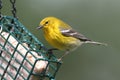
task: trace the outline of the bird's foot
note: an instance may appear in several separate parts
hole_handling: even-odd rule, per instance
[[[57,62],[63,63],[62,58],[60,58],[56,60],[59,61]]]

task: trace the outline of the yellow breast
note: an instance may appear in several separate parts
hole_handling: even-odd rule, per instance
[[[61,32],[57,29],[50,29],[46,28],[48,29],[44,29],[44,35],[47,41],[54,47],[60,50],[72,50],[76,48],[77,47],[83,43],[79,42],[81,41],[77,39],[72,37],[67,37],[61,34]]]

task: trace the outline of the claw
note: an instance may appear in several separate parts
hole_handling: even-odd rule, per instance
[[[58,61],[59,62],[63,63],[62,58],[59,58]]]

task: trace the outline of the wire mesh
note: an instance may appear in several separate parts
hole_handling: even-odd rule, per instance
[[[10,16],[2,16],[2,18],[0,20],[0,80],[45,80],[55,80],[55,77],[57,72],[60,67],[61,64],[57,59],[52,53],[52,52],[47,50],[43,44],[39,41],[38,40],[35,36],[30,33],[17,19]]]

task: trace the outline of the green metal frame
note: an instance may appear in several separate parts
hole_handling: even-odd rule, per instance
[[[0,49],[0,60],[3,61],[0,65],[0,69],[4,70],[3,71],[3,73],[0,73],[0,79],[2,80],[6,80],[6,76],[5,76],[6,74],[10,76],[13,80],[16,80],[18,76],[20,76],[24,79],[22,80],[29,80],[31,76],[32,75],[39,76],[40,78],[40,80],[46,79],[49,80],[55,80],[55,77],[57,72],[61,65],[61,61],[60,63],[57,58],[52,54],[52,51],[49,51],[38,39],[25,28],[25,26],[20,23],[19,20],[13,17],[9,16],[2,16],[0,20],[0,27],[2,30],[0,33],[0,37],[1,37],[6,40],[4,44],[0,44],[0,47],[3,49]],[[44,72],[37,74],[38,73],[34,73],[34,68],[37,62],[42,60],[43,61],[47,61],[48,63],[44,71]],[[31,53],[32,57],[35,57],[35,59],[36,59],[34,65],[33,63],[32,65],[30,61],[26,59],[26,57],[28,53]],[[16,47],[8,41],[11,35],[13,37],[17,40],[18,43],[17,43]],[[22,55],[22,53],[17,50],[17,49],[19,45],[21,45],[28,51],[24,54],[26,55]],[[17,60],[15,56],[14,57],[16,51],[18,54],[22,56],[23,60],[21,62]],[[29,70],[25,67],[24,66],[24,61],[26,61],[33,67],[31,68],[33,69]],[[25,77],[21,75],[20,68],[21,70],[21,68],[25,70],[29,75]],[[12,55],[6,47],[7,44],[13,48],[14,48],[14,53],[13,51]],[[9,70],[9,66],[11,66],[16,72],[16,74],[15,75],[11,74],[11,72]],[[37,55],[41,55],[44,57],[42,58],[36,58],[35,56],[32,52],[33,51],[37,53],[39,54]],[[1,35],[2,32],[6,32],[9,33],[8,37],[6,39],[3,37],[5,36]],[[10,55],[10,59],[8,60],[4,55],[3,57],[4,52],[5,50],[7,54]],[[13,58],[15,62],[21,66],[17,67],[11,64],[11,63],[13,60]],[[29,49],[25,46],[22,44],[25,43],[28,45]],[[4,62],[8,64],[4,67],[3,67]]]

